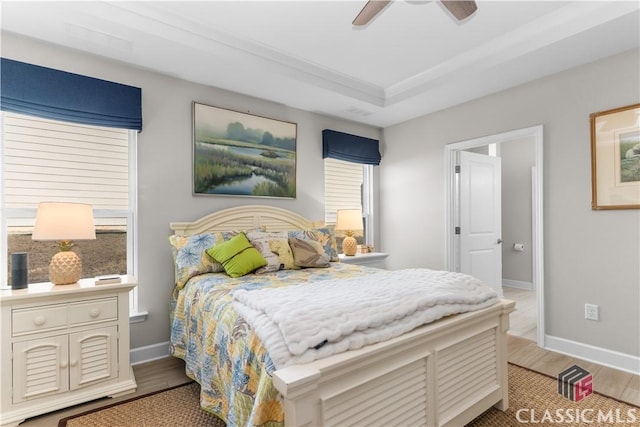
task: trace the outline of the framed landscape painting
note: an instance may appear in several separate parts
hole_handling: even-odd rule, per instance
[[[607,209],[640,209],[640,104],[636,104],[611,110],[590,114],[591,134],[592,178],[592,209],[596,210]]]
[[[195,195],[221,195],[296,198],[296,148],[297,128],[296,124],[193,102],[193,190]]]

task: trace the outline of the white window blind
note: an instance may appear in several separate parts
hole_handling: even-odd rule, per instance
[[[335,224],[336,218],[336,213],[337,209],[356,208],[363,209],[362,203],[363,165],[361,164],[343,161],[330,158],[324,159],[325,205],[325,222],[328,224]]]
[[[126,274],[137,275],[136,200],[136,132],[125,129],[86,125],[3,112],[0,116],[1,137],[0,144],[1,161],[0,166],[0,200],[1,246],[9,250],[0,252],[0,283],[7,283],[8,252],[12,252],[14,248],[9,244],[9,235],[13,236],[13,244],[17,246],[24,245],[23,240],[15,236],[25,236],[28,240],[35,221],[38,204],[42,201],[74,202],[91,204],[94,210],[94,217],[97,230],[104,232],[104,237],[117,240],[101,240],[99,235],[92,250],[86,242],[82,242],[83,257],[87,258],[91,251],[96,251],[93,259],[104,261],[93,263],[91,271],[98,270],[98,274],[114,274],[116,268],[121,274],[121,259],[126,260]],[[143,320],[146,313],[138,313],[138,291],[137,286],[130,294],[130,314],[135,321]],[[40,270],[45,271],[48,259],[32,255],[30,265],[42,281]],[[111,249],[120,251],[122,239],[126,242],[126,249],[106,256],[100,245],[107,245]]]
[[[40,201],[78,202],[91,204],[95,210],[106,210],[126,213],[129,207],[128,144],[128,130],[83,125],[14,114],[5,112],[3,122],[3,164],[4,206],[5,210],[20,209],[36,209]]]

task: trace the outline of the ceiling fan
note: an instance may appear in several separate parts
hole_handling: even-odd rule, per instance
[[[458,20],[462,20],[474,13],[477,9],[476,1],[470,0],[439,0],[442,5]],[[353,25],[358,26],[363,26],[367,24],[383,9],[393,0],[369,0],[353,21]]]

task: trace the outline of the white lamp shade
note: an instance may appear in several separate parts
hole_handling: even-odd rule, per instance
[[[32,235],[32,240],[54,240],[58,241],[67,240],[91,240],[96,238],[92,206],[87,204],[56,202],[41,202],[38,207],[35,225]]]
[[[361,209],[338,209],[335,230],[346,231],[362,230],[363,228],[362,213]]]

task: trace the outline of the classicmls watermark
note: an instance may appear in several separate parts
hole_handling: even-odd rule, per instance
[[[638,416],[636,408],[632,408],[625,411],[620,409],[598,410],[589,408],[585,409],[575,408],[570,408],[546,409],[543,411],[536,411],[535,409],[521,408],[516,411],[516,418],[519,423],[526,424],[588,424],[596,426],[630,424],[635,425],[640,419]]]
[[[631,408],[626,411],[618,408],[606,410],[587,408],[563,408],[539,410],[527,408],[521,408],[516,411],[516,418],[519,423],[526,424],[592,424],[597,426],[619,424],[636,424],[640,419],[637,413],[637,408]],[[593,378],[591,373],[577,365],[572,366],[557,375],[557,392],[565,398],[574,402],[580,402],[593,393]]]
[[[577,402],[592,394],[593,391],[592,374],[577,365],[574,365],[569,368],[559,373],[557,378],[558,386],[558,393],[568,399]]]

